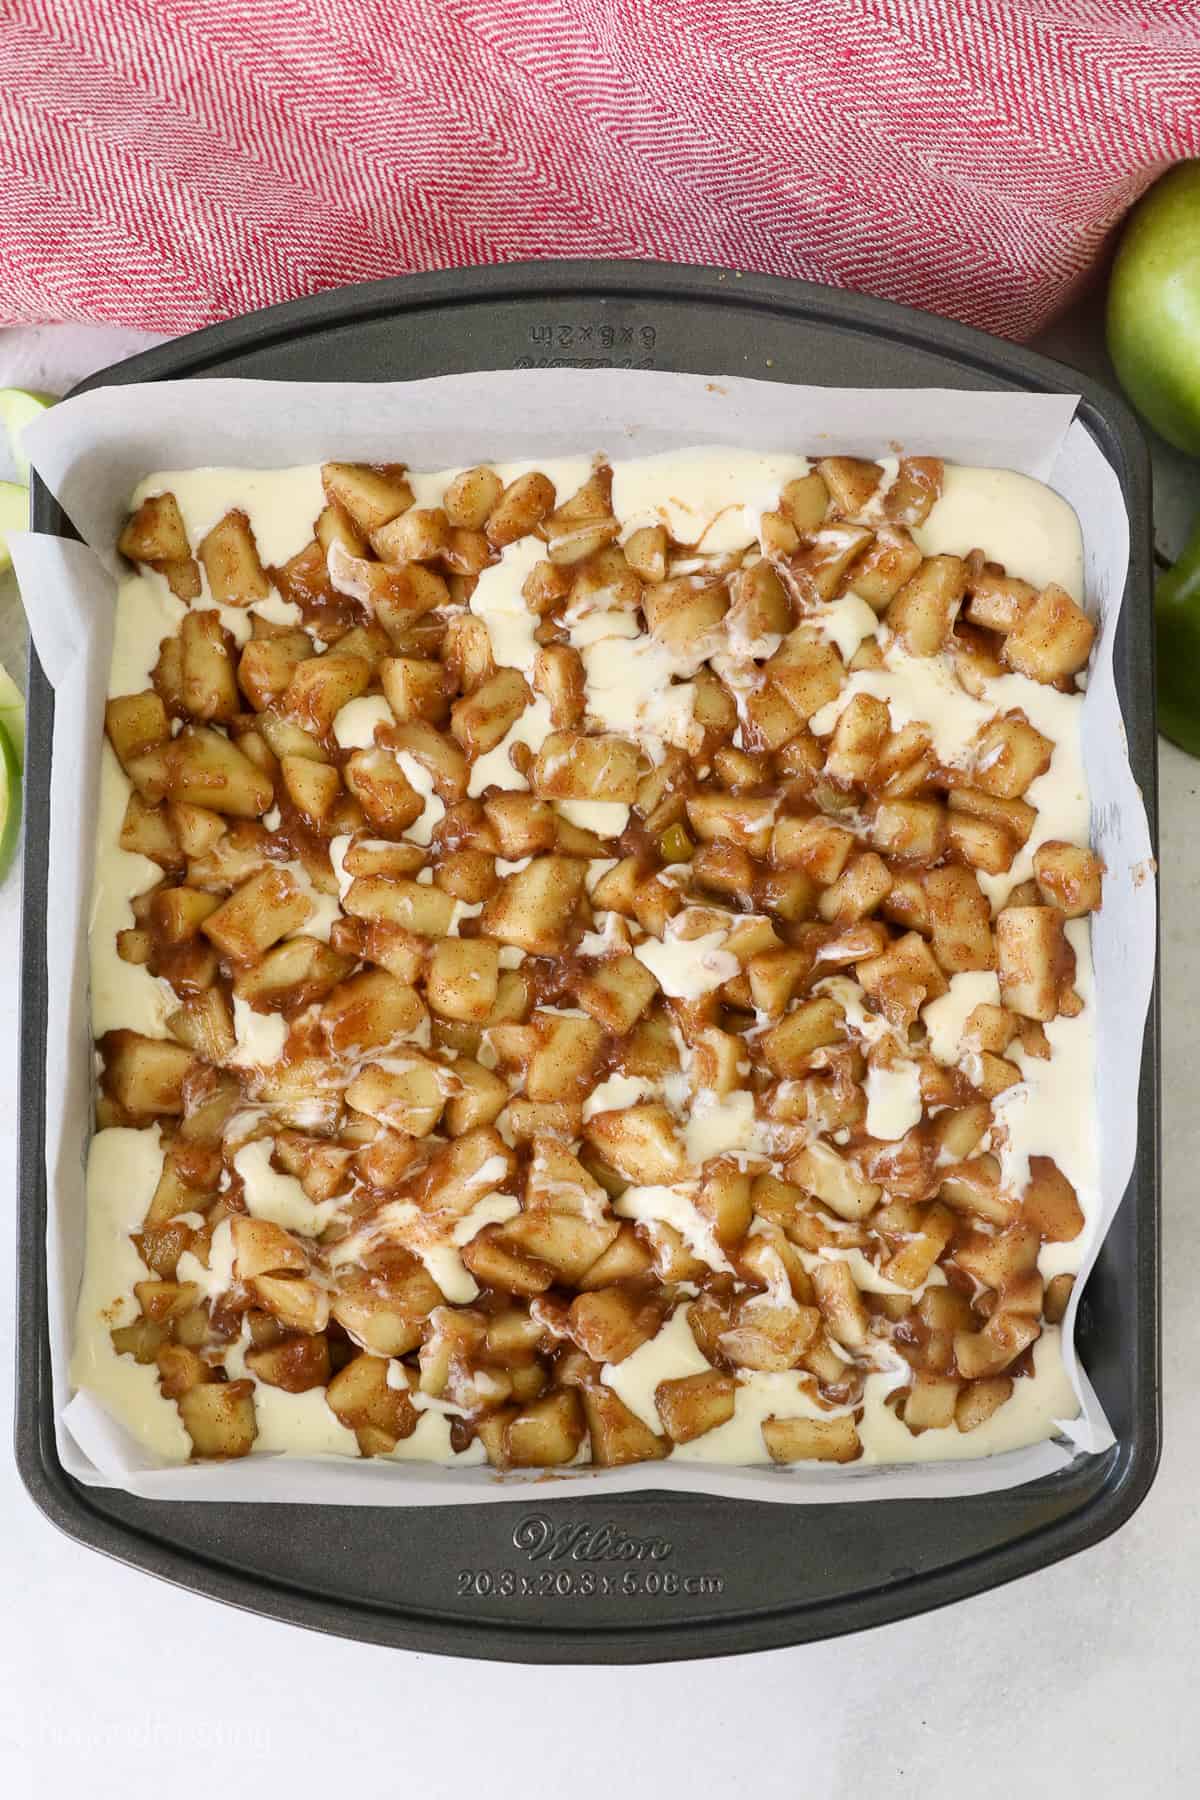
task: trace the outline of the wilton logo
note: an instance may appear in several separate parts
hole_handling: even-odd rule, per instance
[[[610,1521],[597,1526],[572,1521],[555,1526],[545,1514],[525,1516],[514,1528],[512,1541],[516,1549],[524,1551],[530,1561],[558,1562],[569,1559],[578,1562],[658,1562],[671,1557],[674,1548],[671,1542],[661,1538],[632,1536]]]

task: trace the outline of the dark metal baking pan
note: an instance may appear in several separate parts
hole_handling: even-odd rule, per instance
[[[1078,1347],[1118,1437],[1111,1451],[1014,1491],[979,1498],[797,1507],[648,1492],[609,1499],[529,1493],[518,1503],[424,1510],[158,1503],[76,1484],[58,1462],[51,1413],[44,1256],[45,899],[52,694],[34,658],[30,675],[23,967],[17,1454],[24,1481],[41,1510],[77,1540],[180,1585],[270,1616],[365,1641],[475,1657],[546,1662],[634,1662],[724,1654],[803,1642],[875,1625],[971,1596],[1101,1540],[1130,1516],[1150,1488],[1159,1455],[1158,993],[1149,1022],[1141,1070],[1139,1148],[1133,1178],[1079,1310]],[[1129,591],[1116,646],[1116,673],[1133,767],[1157,834],[1149,477],[1145,447],[1126,407],[1106,389],[1062,366],[944,320],[827,288],[755,276],[648,264],[576,262],[436,273],[323,294],[188,336],[93,377],[84,387],[217,375],[281,379],[390,380],[497,367],[632,366],[841,385],[1083,392],[1080,417],[1119,475],[1132,522]],[[51,496],[35,491],[35,529],[58,534],[70,529]]]

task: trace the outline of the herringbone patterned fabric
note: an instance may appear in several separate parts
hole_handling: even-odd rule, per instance
[[[172,332],[334,285],[412,270],[550,256],[648,257],[815,278],[917,304],[1014,337],[1032,333],[1060,308],[1131,201],[1171,161],[1200,154],[1200,5],[1191,0],[259,0],[0,0],[0,319],[97,319]]]

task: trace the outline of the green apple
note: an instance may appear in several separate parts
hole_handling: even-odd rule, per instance
[[[1113,267],[1108,296],[1107,328],[1109,352],[1124,390],[1138,411],[1169,442],[1189,454],[1200,455],[1200,161],[1189,161],[1170,170],[1135,207],[1125,227]]]
[[[21,437],[26,427],[54,402],[54,397],[45,394],[13,388],[0,389],[0,425],[6,432],[16,469],[21,480],[28,481],[30,469],[29,462],[21,447]]]
[[[1155,595],[1158,721],[1160,732],[1193,756],[1200,756],[1200,685],[1196,679],[1200,666],[1200,525],[1199,521],[1176,564],[1158,578]]]
[[[21,773],[16,750],[6,730],[0,724],[0,880],[3,880],[13,856],[18,838],[21,807]]]
[[[19,767],[23,765],[23,748],[25,728],[25,703],[20,690],[8,672],[0,664],[0,730],[6,732],[15,753]]]
[[[14,483],[0,482],[0,575],[11,567],[11,557],[8,547],[8,537],[10,533],[27,529],[29,518],[29,492],[27,488]]]

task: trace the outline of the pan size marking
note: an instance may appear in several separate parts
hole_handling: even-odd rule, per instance
[[[527,1571],[510,1569],[460,1569],[456,1575],[456,1595],[481,1599],[533,1598],[538,1599],[701,1598],[721,1595],[724,1591],[724,1578],[715,1572],[695,1572],[639,1567],[610,1570],[558,1567]]]
[[[527,328],[528,349],[514,359],[515,368],[597,367],[652,368],[656,366],[655,353],[658,340],[657,328],[647,324],[632,324],[602,319],[548,319]]]
[[[665,1566],[676,1555],[676,1545],[664,1536],[630,1531],[615,1520],[538,1512],[523,1514],[511,1532],[511,1544],[533,1567],[470,1568],[457,1571],[457,1595],[479,1599],[609,1600],[622,1599],[697,1599],[722,1595],[725,1577],[713,1571],[691,1571]]]

